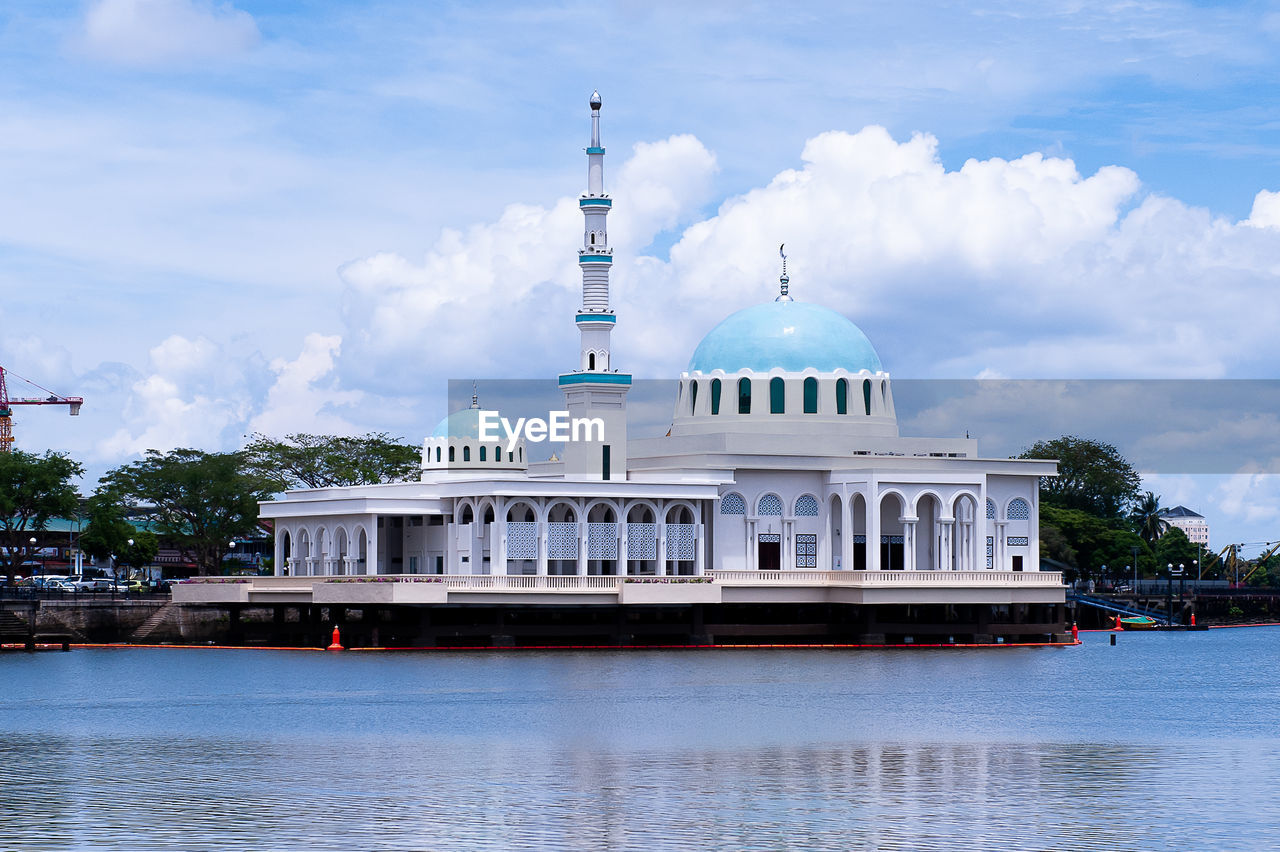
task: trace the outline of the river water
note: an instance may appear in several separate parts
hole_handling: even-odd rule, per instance
[[[111,649],[0,655],[0,849],[542,849],[815,850],[1268,849],[1280,842],[1280,627],[1122,635],[1112,648],[1106,634],[1086,634],[1083,647],[1055,649],[342,652],[186,649]]]

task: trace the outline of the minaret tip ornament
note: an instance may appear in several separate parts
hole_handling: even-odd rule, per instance
[[[789,295],[789,277],[786,271],[786,263],[787,257],[784,251],[785,243],[781,243],[779,248],[779,252],[782,259],[782,273],[779,279],[780,283],[780,294],[775,301],[786,302],[794,301]]]
[[[473,380],[473,390],[471,402],[470,408],[474,409],[479,409],[478,395],[476,381]]]
[[[602,105],[602,100],[598,90],[593,90],[589,103],[593,110],[599,110]]]

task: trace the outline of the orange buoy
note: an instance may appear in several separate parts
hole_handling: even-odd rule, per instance
[[[1077,623],[1073,621],[1071,629],[1073,641],[1079,643],[1079,633]]]
[[[340,651],[344,650],[343,646],[341,645],[339,628],[335,626],[334,630],[333,630],[331,643],[326,650],[333,651]]]
[[[1114,630],[1119,631],[1123,631],[1123,627],[1121,622],[1121,618],[1118,613],[1115,618]]]
[[[1190,626],[1196,626],[1196,619],[1193,611],[1190,616]]]

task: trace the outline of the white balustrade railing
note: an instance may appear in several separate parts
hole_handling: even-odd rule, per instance
[[[458,591],[543,591],[566,592],[616,592],[623,578],[617,576],[587,575],[444,575],[441,578],[448,589]]]
[[[1040,586],[1062,586],[1062,574],[1058,572],[964,571],[771,571],[749,570],[716,570],[707,572],[720,584],[729,586],[738,585],[798,586],[819,585],[846,586],[912,586],[921,587],[1029,585]]]

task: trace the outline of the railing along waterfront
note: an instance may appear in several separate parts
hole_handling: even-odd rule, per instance
[[[780,586],[812,585],[829,586],[911,586],[923,587],[1024,585],[1051,586],[1062,586],[1062,574],[1058,572],[962,571],[775,571],[750,570],[715,570],[707,573],[722,585],[757,585]]]
[[[616,592],[624,578],[619,576],[592,575],[439,575],[447,589],[459,591],[547,591],[570,592]]]

